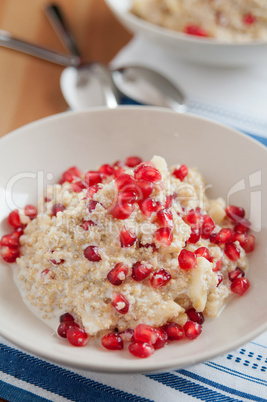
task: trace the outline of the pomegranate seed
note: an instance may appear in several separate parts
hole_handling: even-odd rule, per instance
[[[250,229],[251,225],[250,221],[244,218],[243,218],[238,221],[238,222],[235,226],[234,231],[238,233],[248,233]]]
[[[52,216],[57,216],[58,211],[59,212],[63,212],[65,209],[65,207],[60,203],[56,203],[58,204],[54,204],[52,208]]]
[[[195,253],[196,257],[202,257],[206,258],[209,262],[212,262],[213,261],[213,257],[210,255],[209,250],[205,247],[201,247],[196,250],[195,249],[194,255]]]
[[[101,340],[102,346],[109,350],[122,350],[124,345],[123,346],[123,341],[120,335],[115,333],[109,333],[104,336],[103,336]]]
[[[173,322],[169,322],[163,326],[164,331],[166,332],[169,340],[180,340],[184,339],[184,331],[182,326],[178,324]]]
[[[145,217],[149,217],[151,216],[153,212],[157,212],[161,205],[159,202],[154,200],[150,198],[146,198],[146,199],[139,201],[138,206],[139,204],[140,209]]]
[[[84,221],[81,225],[82,228],[86,231],[88,231],[90,226],[96,226],[96,223],[95,223],[91,220],[87,221]]]
[[[111,284],[115,285],[113,286],[118,286],[122,284],[122,283],[125,279],[128,273],[128,266],[122,263],[117,263],[113,269],[108,273],[107,278]]]
[[[129,218],[132,213],[134,209],[134,207],[131,203],[127,202],[119,202],[121,203],[116,203],[109,211],[110,213],[114,218],[123,220]]]
[[[188,240],[186,241],[189,243],[194,244],[198,242],[200,238],[200,233],[198,228],[194,226],[192,226],[191,229],[191,234]]]
[[[57,331],[59,336],[65,338],[67,338],[67,331],[72,327],[80,328],[79,327],[79,325],[73,320],[68,320],[70,321],[63,320],[58,327]]]
[[[191,321],[196,322],[201,325],[204,321],[204,316],[202,312],[198,312],[193,308],[191,308],[187,310],[186,313]]]
[[[148,343],[153,345],[157,341],[158,337],[158,334],[154,327],[144,324],[140,324],[135,328],[134,337],[135,341],[140,342]]]
[[[55,277],[54,273],[49,270],[50,269],[46,269],[42,271],[41,272],[41,276],[44,277],[49,273],[50,273],[50,278],[52,279],[56,278]]]
[[[18,227],[20,228],[16,228],[11,234],[13,237],[19,239],[24,233],[24,231],[22,227]]]
[[[141,248],[146,248],[146,249],[151,247],[153,251],[153,254],[157,249],[157,248],[155,244],[153,243],[142,244],[141,242],[138,242],[138,247]]]
[[[171,229],[168,227],[163,227],[159,229],[154,233],[154,240],[162,245],[167,247],[170,246],[173,240],[173,235]]]
[[[136,238],[137,238],[135,234],[131,233],[127,228],[123,227],[120,232],[120,239],[121,247],[130,247],[136,242]]]
[[[85,258],[86,258],[90,261],[97,262],[101,260],[103,260],[102,259],[98,252],[98,247],[96,246],[91,246],[93,245],[89,246],[84,250],[84,254]]]
[[[104,164],[99,168],[99,172],[104,174],[105,175],[110,176],[114,174],[114,167],[110,166],[112,165],[107,164]]]
[[[134,330],[129,328],[119,333],[120,336],[124,342],[130,342],[132,338],[132,337],[134,334]]]
[[[6,246],[7,247],[14,248],[18,248],[19,246],[19,238],[15,236],[13,236],[13,233],[11,233],[3,236],[0,241],[0,246],[2,247]]]
[[[246,253],[250,253],[254,251],[255,247],[255,237],[252,235],[248,235],[247,238],[247,240],[243,248],[244,249]]]
[[[212,232],[209,238],[210,243],[214,244],[218,244],[217,237],[217,233],[214,232],[213,234]]]
[[[222,259],[221,259],[217,261],[214,269],[212,270],[215,272],[220,271],[222,267]]]
[[[191,252],[185,249],[182,249],[178,257],[178,262],[181,269],[188,270],[192,269],[196,267],[196,256]]]
[[[131,168],[132,168],[140,164],[141,162],[142,164],[142,160],[141,158],[136,156],[131,156],[133,157],[128,157],[125,162],[125,165]]]
[[[162,175],[161,174],[152,164],[148,163],[142,163],[136,168],[134,172],[134,176],[136,180],[143,180],[154,183],[157,182],[158,182],[162,179]]]
[[[76,167],[74,166],[72,167],[71,167],[67,170],[64,173],[63,171],[62,177],[59,183],[62,184],[67,181],[67,182],[71,182],[78,179],[82,176],[82,172]]]
[[[124,202],[132,204],[137,201],[138,197],[138,196],[135,190],[125,188],[123,191],[122,189],[118,195],[117,201],[119,204]]]
[[[5,262],[12,263],[16,261],[16,260],[20,255],[20,253],[18,249],[17,248],[13,248],[5,246],[1,248],[0,251],[1,256]]]
[[[134,342],[129,345],[129,349],[130,353],[136,357],[142,358],[146,358],[150,356],[154,353],[154,347],[151,345],[147,343],[138,342]]]
[[[171,280],[171,276],[169,272],[162,268],[154,272],[150,280],[150,283],[153,288],[159,288],[164,286]]]
[[[115,168],[115,167],[119,168],[117,167],[123,167],[123,163],[120,161],[118,160],[114,162],[112,166]]]
[[[198,26],[191,24],[189,25],[188,25],[184,28],[184,32],[187,34],[197,36],[204,37],[208,37],[208,35],[206,31],[202,28]]]
[[[183,181],[188,174],[188,167],[185,165],[181,165],[179,168],[174,170],[173,175],[181,181]]]
[[[201,233],[202,238],[207,239],[209,238],[215,227],[215,223],[212,218],[208,215],[204,215],[203,218],[203,222],[200,231],[200,235]]]
[[[92,200],[88,202],[87,207],[90,214],[96,207],[98,203],[99,205],[100,203],[98,201]]]
[[[154,349],[157,350],[162,348],[166,345],[168,338],[168,336],[166,332],[161,328],[156,328],[157,335],[157,339],[155,343],[153,345]]]
[[[125,172],[125,171],[126,170],[121,167],[114,167],[114,177],[116,178],[121,175],[121,174]]]
[[[225,250],[224,250],[227,257],[232,261],[237,261],[240,257],[240,252],[239,248],[236,247],[235,244],[231,243],[226,243],[225,248]]]
[[[131,186],[135,185],[135,181],[133,177],[133,176],[130,175],[126,173],[122,173],[115,179],[115,183],[119,191],[120,190],[127,188],[128,189],[129,187],[127,186]]]
[[[60,265],[66,261],[63,259],[61,259],[58,261],[54,259],[50,259],[50,262],[54,265]]]
[[[250,286],[250,283],[248,279],[244,277],[240,277],[242,278],[237,278],[232,282],[231,287],[230,286],[232,292],[241,296],[247,291]]]
[[[234,222],[235,222],[240,220],[240,218],[244,218],[245,214],[245,210],[241,207],[238,207],[236,206],[231,205],[227,207],[225,211],[227,216]]]
[[[12,226],[16,228],[18,228],[22,226],[20,219],[19,212],[18,210],[15,210],[11,212],[8,216],[8,223]]]
[[[114,296],[112,301],[111,304],[119,313],[124,314],[128,313],[129,309],[129,303],[127,299],[121,294],[118,294]]]
[[[232,282],[236,279],[242,277],[246,276],[245,275],[244,271],[241,268],[237,267],[236,269],[228,273],[228,277],[231,282]]]
[[[139,261],[132,265],[132,278],[136,281],[138,282],[143,280],[149,276],[153,270],[152,264],[151,266],[149,263],[149,266]]]
[[[88,188],[86,195],[86,198],[92,198],[94,194],[98,192],[100,190],[100,186],[97,184],[93,185]]]
[[[256,17],[249,13],[247,15],[246,13],[243,17],[243,23],[246,25],[251,25],[255,23],[256,21]]]
[[[88,185],[89,186],[96,185],[94,184],[102,183],[103,178],[103,174],[97,171],[88,171],[85,175],[85,181]]]
[[[223,280],[223,276],[220,274],[216,275],[218,276],[218,282],[216,286],[217,287],[221,284]]]
[[[50,202],[51,200],[51,198],[45,196],[44,198],[44,202]]]
[[[84,189],[88,187],[86,183],[83,181],[75,181],[77,182],[73,182],[70,184],[71,186],[72,191],[79,193]]]
[[[29,217],[32,221],[35,217],[36,219],[37,214],[37,210],[35,206],[31,205],[26,205],[24,211],[25,215]]]
[[[84,329],[71,326],[67,331],[67,338],[71,345],[75,346],[80,347],[86,346],[89,340],[89,336],[88,335],[85,331]]]
[[[157,212],[157,218],[161,225],[167,227],[172,228],[173,226],[173,215],[171,211],[167,209],[162,209]]]
[[[136,184],[138,191],[139,199],[144,199],[149,197],[152,193],[154,188],[154,184],[151,182],[150,182],[143,180],[138,180],[137,179]]]
[[[68,321],[74,321],[74,317],[69,313],[66,313],[60,316],[60,323]]]
[[[233,230],[229,228],[222,228],[217,234],[216,239],[218,243],[219,244],[223,244],[231,242],[233,238],[233,234],[234,234]]]
[[[202,332],[202,328],[201,325],[195,322],[189,321],[187,321],[184,325],[183,327],[185,334],[186,337],[192,340],[197,338],[201,333]]]
[[[185,221],[190,225],[197,226],[198,228],[201,224],[202,220],[202,215],[198,210],[192,209],[191,209],[187,214],[185,217]]]
[[[166,197],[165,205],[165,208],[168,209],[172,206],[173,201],[177,196],[177,194],[173,194]]]

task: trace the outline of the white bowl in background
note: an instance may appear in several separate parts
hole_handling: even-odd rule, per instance
[[[189,35],[158,26],[133,15],[130,11],[133,0],[105,0],[107,4],[122,23],[131,31],[137,34],[140,34],[167,50],[178,58],[184,60],[202,64],[222,66],[239,66],[253,64],[258,64],[267,62],[267,41],[256,41],[244,43],[237,43],[235,42],[227,43],[208,38],[202,38],[195,36]]]
[[[189,166],[198,168],[212,187],[209,190],[209,197],[228,196],[231,203],[244,206],[256,229],[256,251],[249,256],[250,266],[248,277],[251,283],[251,287],[244,297],[235,297],[226,307],[218,318],[206,320],[201,336],[193,341],[174,342],[157,352],[148,359],[137,359],[130,355],[127,349],[121,352],[111,352],[90,344],[83,348],[75,348],[59,337],[47,326],[30,312],[24,304],[13,281],[12,272],[16,267],[0,262],[0,334],[14,343],[31,352],[53,361],[75,367],[106,372],[136,373],[173,368],[180,368],[206,360],[227,352],[247,342],[267,329],[267,250],[266,246],[267,230],[267,210],[264,206],[267,202],[267,149],[260,144],[247,136],[226,127],[198,117],[183,115],[164,109],[140,107],[122,107],[114,110],[100,109],[77,112],[69,112],[47,118],[25,126],[0,139],[0,200],[1,204],[0,217],[0,236],[10,231],[5,219],[9,211],[6,199],[11,194],[7,191],[7,184],[13,182],[13,200],[20,208],[29,203],[36,203],[39,189],[34,175],[39,174],[39,185],[43,174],[45,184],[57,181],[64,170],[74,164],[84,170],[93,169],[105,162],[110,162],[136,154],[148,160],[155,154],[163,155],[168,164],[185,163]]]

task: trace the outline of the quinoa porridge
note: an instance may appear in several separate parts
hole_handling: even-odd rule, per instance
[[[256,40],[267,40],[267,2],[264,0],[134,0],[131,11],[137,16],[157,25],[177,31],[202,37],[208,37],[227,42],[248,42]]]
[[[14,228],[13,232],[1,238],[1,256],[7,262],[17,262],[18,266],[15,276],[15,280],[25,302],[36,315],[56,330],[59,336],[67,338],[72,345],[85,346],[90,339],[100,339],[105,348],[118,351],[129,341],[129,351],[136,357],[147,357],[170,341],[196,338],[200,335],[205,317],[217,317],[230,294],[243,295],[250,286],[245,274],[248,264],[246,254],[254,251],[255,237],[249,233],[250,223],[245,217],[245,211],[241,207],[227,206],[222,198],[211,200],[205,196],[205,182],[198,170],[184,165],[176,165],[169,169],[164,159],[155,155],[151,161],[145,163],[138,157],[128,157],[124,163],[105,164],[95,171],[90,171],[84,174],[77,168],[73,167],[64,172],[59,184],[49,185],[37,208],[28,204],[23,211],[13,210],[7,219]]]

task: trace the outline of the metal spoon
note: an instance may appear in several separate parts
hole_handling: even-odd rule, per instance
[[[185,97],[182,91],[178,88],[166,78],[157,72],[148,68],[141,66],[129,66],[131,65],[111,70],[112,79],[121,95],[125,96],[140,103],[168,107],[180,112],[185,112],[186,108],[185,103]],[[97,72],[99,69],[99,63],[93,63],[93,68],[91,63],[85,66],[82,75],[82,80],[76,78],[81,76],[80,72],[75,71],[75,68],[68,68],[63,71],[61,78],[61,88],[63,93],[69,104],[72,104],[72,108],[77,109],[95,105],[97,101],[101,103],[101,99],[97,99],[95,94],[99,94],[91,74],[88,76],[86,70],[88,68],[101,79]],[[74,55],[81,57],[80,52],[59,5],[51,4],[46,7],[46,13],[54,28],[66,49]],[[101,65],[101,72],[104,66]],[[109,85],[113,85],[110,80]]]

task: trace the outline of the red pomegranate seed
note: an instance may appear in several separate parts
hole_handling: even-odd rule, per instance
[[[18,249],[17,248],[13,248],[5,246],[3,247],[1,247],[0,252],[1,256],[5,262],[12,263],[16,261],[16,260],[20,255],[20,253]]]
[[[18,228],[22,226],[20,219],[19,212],[17,209],[15,210],[13,210],[8,216],[8,223],[12,226],[16,228]]]
[[[182,326],[178,324],[173,322],[169,322],[163,326],[164,331],[166,332],[169,340],[180,340],[184,339],[185,335],[184,336],[184,331]]]
[[[195,226],[200,227],[202,220],[202,215],[198,210],[192,209],[187,213],[187,215],[185,217],[185,221],[190,225],[191,225]]]
[[[86,195],[86,198],[92,198],[94,194],[98,192],[100,190],[100,186],[97,184],[93,185],[88,188]]]
[[[89,230],[90,226],[96,226],[96,223],[91,220],[87,221],[84,221],[81,225],[81,226],[85,231]]]
[[[136,357],[142,358],[146,358],[150,356],[154,353],[154,347],[151,345],[147,343],[138,342],[134,342],[129,345],[129,349],[130,353]]]
[[[98,250],[99,250],[97,246],[91,246],[93,245],[89,246],[84,250],[84,254],[85,258],[86,258],[90,261],[97,262],[103,259],[101,257],[98,252]]]
[[[162,227],[155,231],[154,236],[153,235],[154,240],[162,245],[167,247],[170,246],[173,240],[173,235],[171,229],[168,227]]]
[[[223,244],[231,242],[233,238],[234,233],[232,229],[228,228],[222,228],[217,234],[216,239],[218,243],[219,244]]]
[[[246,25],[251,25],[255,23],[256,21],[256,17],[250,13],[246,14],[243,17],[243,23]]]
[[[204,321],[204,316],[202,312],[198,312],[193,308],[191,308],[187,310],[186,313],[191,321],[196,322],[201,325]]]
[[[159,288],[164,286],[171,280],[171,276],[169,272],[162,268],[154,272],[150,280],[150,283],[153,288]]]
[[[188,174],[188,167],[185,165],[181,165],[179,168],[174,170],[173,175],[181,181],[183,181]]]
[[[99,168],[99,172],[104,174],[105,175],[110,176],[114,174],[114,167],[110,166],[112,165],[107,164],[104,164]]]
[[[114,178],[116,178],[121,175],[121,174],[125,172],[125,171],[126,170],[121,167],[115,167],[114,165]]]
[[[120,167],[123,167],[123,163],[119,160],[118,160],[114,162],[112,166],[115,168],[118,167],[116,168]]]
[[[88,185],[89,186],[96,185],[94,184],[102,183],[103,178],[103,174],[101,172],[95,171],[88,171],[85,175],[85,181]]]
[[[235,279],[232,283],[230,288],[232,292],[241,296],[247,291],[250,286],[250,283],[248,279],[244,277],[243,277]]]
[[[125,162],[125,165],[131,168],[132,168],[140,164],[141,162],[142,164],[142,159],[140,157],[136,156],[130,156],[132,157],[128,157]]]
[[[115,285],[113,286],[118,286],[122,284],[122,283],[125,279],[128,273],[128,266],[123,263],[117,263],[113,269],[108,273],[107,278],[111,284]]]
[[[83,181],[79,180],[81,181],[76,181],[71,183],[70,185],[73,192],[75,192],[79,193],[84,190],[84,189],[88,187],[85,181]]]
[[[153,243],[142,244],[141,242],[137,242],[139,243],[137,244],[139,248],[146,248],[146,249],[151,247],[153,251],[153,254],[157,249],[157,248],[155,244]]]
[[[247,238],[247,240],[245,244],[244,245],[243,249],[244,249],[246,253],[250,253],[254,251],[255,247],[255,237],[252,235],[248,235]]]
[[[112,301],[111,304],[119,313],[124,314],[128,313],[129,309],[129,305],[130,306],[128,301],[122,294],[118,294],[114,296]]]
[[[153,266],[150,264],[145,264],[139,261],[132,265],[132,277],[135,281],[139,282],[143,280],[149,276],[153,270]]]
[[[154,349],[157,350],[163,348],[166,344],[168,340],[168,336],[166,332],[162,329],[164,328],[158,328],[154,329],[157,331],[157,338],[156,342],[153,345]]]
[[[58,261],[54,259],[50,259],[50,262],[54,265],[60,265],[66,261],[63,259],[61,259]]]
[[[35,217],[36,219],[37,214],[37,210],[35,206],[31,205],[26,205],[24,211],[25,215],[29,217],[32,221]]]
[[[67,331],[72,327],[80,328],[79,327],[79,325],[73,320],[68,320],[70,321],[63,320],[65,321],[61,321],[60,325],[58,327],[57,331],[59,336],[65,338],[67,338]]]
[[[150,182],[143,180],[138,180],[137,179],[136,184],[138,190],[137,194],[139,195],[139,199],[144,199],[149,197],[152,193],[154,188],[154,184],[151,182]]]
[[[86,333],[84,329],[71,326],[67,331],[67,338],[71,345],[75,346],[80,347],[86,346],[89,341],[89,337],[87,333]]]
[[[154,183],[159,182],[162,178],[162,176],[160,172],[154,167],[152,163],[142,163],[136,168],[134,172],[134,176],[136,180],[143,180]]]
[[[173,194],[166,197],[165,205],[165,208],[168,209],[172,206],[173,201],[177,196],[177,194]]]
[[[6,246],[7,247],[14,248],[18,248],[19,246],[19,237],[14,236],[12,232],[11,234],[7,234],[2,237],[0,241],[0,246],[2,247]]]
[[[147,343],[152,345],[155,344],[158,338],[158,334],[155,328],[149,325],[144,324],[140,324],[135,328],[134,337],[135,341]]]
[[[248,220],[244,218],[243,218],[238,221],[238,222],[235,226],[234,231],[238,233],[248,233],[250,229],[251,225],[251,222]]]
[[[157,212],[157,218],[160,224],[163,226],[171,228],[173,227],[173,215],[171,211],[167,209],[162,209]]]
[[[214,269],[213,267],[213,271],[216,272],[221,270],[222,266],[222,259],[221,259],[217,261],[215,267]]]
[[[133,176],[130,175],[126,173],[122,173],[115,179],[115,183],[119,191],[120,190],[125,189],[125,188],[129,189],[131,185],[132,186],[135,185],[135,181],[133,177]]]
[[[92,200],[88,202],[87,207],[90,214],[96,207],[98,203],[99,205],[100,203],[98,201]]]
[[[67,182],[71,182],[78,179],[82,176],[82,172],[76,167],[74,166],[72,167],[71,167],[67,170],[64,173],[63,171],[62,177],[59,183],[62,184],[67,181]]]
[[[245,214],[245,210],[241,207],[233,206],[235,205],[231,205],[227,207],[225,211],[227,216],[234,222],[238,221],[241,219],[239,218],[244,218]]]
[[[240,268],[238,267],[234,270],[229,272],[228,275],[229,280],[232,282],[236,279],[242,277],[246,276],[245,275],[244,271]]]
[[[218,276],[218,282],[216,286],[217,287],[221,284],[223,280],[223,276],[220,274],[216,275]]]
[[[226,243],[225,248],[225,250],[224,250],[227,257],[232,261],[237,261],[240,257],[240,252],[239,248],[237,248],[235,244],[231,243]]]
[[[24,231],[22,227],[18,227],[20,228],[16,228],[11,234],[13,237],[19,239],[24,233]]]
[[[189,321],[187,321],[184,325],[183,327],[185,334],[186,337],[192,340],[197,338],[201,333],[202,332],[202,328],[201,325],[195,322]]]
[[[178,257],[178,262],[181,269],[188,270],[192,269],[196,267],[196,256],[191,252],[185,249],[182,249]]]
[[[192,226],[191,229],[191,234],[188,240],[186,241],[189,243],[194,244],[198,242],[200,238],[200,233],[198,228],[194,226]]]
[[[58,211],[59,212],[63,212],[65,209],[65,208],[61,203],[57,203],[53,205],[52,210],[52,216],[57,216]]]
[[[155,212],[159,210],[160,206],[161,206],[159,202],[154,200],[150,198],[146,198],[146,199],[139,201],[139,203],[138,204],[140,209],[145,217],[150,217],[154,211]]]
[[[189,25],[188,25],[184,28],[184,32],[187,34],[197,36],[204,37],[208,37],[208,35],[206,31],[202,28],[198,26],[191,24]]]
[[[212,232],[209,238],[210,243],[214,244],[218,244],[217,237],[217,233],[214,232],[213,234]]]
[[[117,219],[124,220],[130,217],[130,216],[134,210],[134,206],[131,203],[127,202],[123,202],[121,201],[120,203],[116,203],[109,211],[109,212],[113,217]]]
[[[136,242],[136,238],[137,238],[135,234],[131,233],[126,227],[123,227],[120,232],[120,239],[121,247],[130,247]]]
[[[74,317],[69,313],[67,312],[60,316],[60,323],[67,321],[74,321]]]
[[[123,341],[122,337],[118,334],[114,333],[109,333],[104,336],[101,339],[102,346],[109,350],[122,350],[124,345],[123,346]]]
[[[196,250],[195,249],[194,255],[195,253],[196,257],[202,257],[206,258],[209,262],[212,262],[213,261],[213,257],[210,254],[208,248],[204,247],[201,247]]]
[[[119,333],[120,336],[124,342],[130,342],[132,338],[132,337],[134,334],[134,330],[129,328]]]
[[[126,202],[132,204],[137,201],[138,197],[138,196],[135,190],[124,188],[126,189],[122,190],[119,192],[117,200],[118,204]]]
[[[200,233],[202,237],[202,238],[207,239],[209,238],[213,231],[215,227],[215,223],[212,218],[208,215],[204,215],[203,218],[202,227],[201,225]]]

